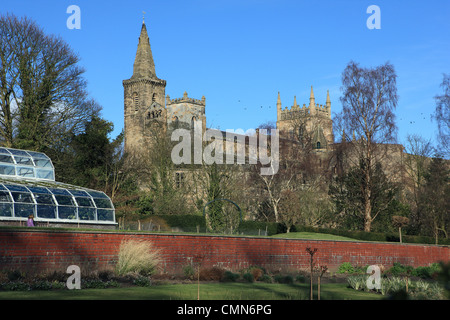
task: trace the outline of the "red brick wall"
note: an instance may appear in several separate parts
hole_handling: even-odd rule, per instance
[[[141,234],[98,232],[69,232],[47,231],[36,229],[28,231],[0,231],[0,270],[9,269],[17,269],[37,272],[55,270],[64,272],[69,265],[78,265],[82,269],[103,269],[112,268],[117,260],[118,248],[122,240],[133,238],[149,241],[162,250],[164,262],[164,271],[171,273],[181,273],[184,266],[201,258],[203,266],[217,266],[236,271],[252,265],[264,267],[270,270],[308,268],[310,255],[305,251],[307,247],[319,249],[315,256],[318,263],[332,269],[344,262],[364,266],[374,264],[390,266],[395,262],[415,266],[424,266],[434,262],[450,260],[450,247],[444,246],[386,243],[299,240],[295,239],[256,238],[221,236]]]

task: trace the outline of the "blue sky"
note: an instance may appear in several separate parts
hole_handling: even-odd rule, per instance
[[[407,134],[418,134],[428,139],[435,139],[437,126],[430,117],[435,107],[434,96],[443,92],[440,86],[443,73],[450,73],[450,0],[409,1],[393,0],[388,1],[342,0],[303,1],[297,0],[129,0],[125,1],[57,0],[2,0],[0,10],[2,14],[8,12],[33,19],[48,33],[60,35],[80,57],[91,96],[103,106],[103,117],[114,123],[113,138],[123,129],[123,80],[131,77],[134,59],[144,11],[158,77],[167,81],[166,92],[172,98],[182,97],[184,90],[193,98],[206,97],[207,126],[223,129],[251,129],[266,121],[276,121],[276,98],[280,91],[283,108],[292,106],[295,95],[300,105],[309,103],[310,86],[313,86],[317,103],[325,104],[327,90],[331,91],[332,113],[341,111],[340,95],[341,74],[349,61],[353,60],[369,68],[389,61],[396,67],[399,102],[397,110],[398,142],[404,143]],[[378,5],[381,11],[381,30],[369,30],[365,24],[370,15],[366,11],[370,5]],[[71,14],[65,12],[70,4],[81,8],[81,29],[68,29],[66,23]]]

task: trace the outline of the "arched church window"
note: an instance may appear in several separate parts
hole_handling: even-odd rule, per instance
[[[316,148],[319,149],[321,148],[321,144],[319,140],[316,145]]]

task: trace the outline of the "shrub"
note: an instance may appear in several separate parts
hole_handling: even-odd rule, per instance
[[[12,282],[3,283],[1,287],[3,290],[12,291],[26,291],[30,290],[30,286],[26,283],[22,281],[10,281]]]
[[[223,279],[225,271],[224,269],[217,267],[213,267],[209,268],[201,268],[200,271],[199,275],[199,279],[205,281],[221,281],[221,279]]]
[[[124,275],[128,273],[133,272],[146,276],[153,275],[156,271],[159,263],[161,262],[160,251],[153,247],[152,243],[147,241],[128,240],[122,242],[119,249],[118,260],[116,267],[116,271],[118,275]]]
[[[232,272],[227,270],[228,271],[225,271],[223,276],[221,280],[221,281],[226,282],[235,282],[240,277],[239,274],[235,273]]]
[[[261,276],[260,281],[266,283],[271,283],[273,282],[273,278],[269,275],[267,274],[265,274]]]
[[[264,273],[264,271],[260,268],[256,267],[252,267],[250,271],[254,279],[254,281],[258,281],[260,278]]]
[[[439,264],[435,263],[428,266],[426,266],[418,267],[412,271],[412,275],[419,277],[423,279],[431,279],[435,277],[441,270],[441,268]]]
[[[402,275],[411,274],[414,268],[410,266],[406,266],[396,262],[397,263],[393,263],[393,265],[388,271],[388,273],[392,274],[394,276],[398,276]]]
[[[147,287],[151,286],[151,280],[147,277],[139,275],[140,276],[136,277],[133,281],[133,285],[134,284],[137,286],[143,287]]]
[[[283,284],[292,284],[294,282],[294,278],[292,276],[288,275],[276,275],[274,278],[275,282],[277,282]]]
[[[300,283],[305,283],[306,281],[306,280],[305,276],[301,275],[297,275],[296,277],[296,281]]]
[[[41,281],[35,281],[30,284],[30,290],[49,290],[53,289],[53,285],[52,282],[44,280],[39,280]]]
[[[248,273],[248,272],[244,274],[243,275],[243,279],[246,280],[246,281],[251,283],[254,282],[254,278],[252,274],[253,273]]]
[[[340,273],[354,273],[355,271],[355,269],[353,267],[350,263],[351,262],[343,262],[339,267],[337,272]]]
[[[17,270],[11,270],[7,272],[7,276],[10,282],[11,281],[15,281],[23,279],[25,277],[23,273],[21,271]]]
[[[194,280],[195,272],[194,267],[191,265],[187,265],[183,267],[183,273],[185,277],[192,280],[193,278]]]

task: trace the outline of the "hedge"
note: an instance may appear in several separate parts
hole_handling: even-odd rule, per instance
[[[357,240],[369,241],[392,242],[399,242],[399,233],[381,233],[360,231],[356,231],[336,229],[315,228],[308,226],[296,225],[290,230],[293,232],[307,232],[324,233],[347,237]],[[406,235],[402,235],[402,243],[407,243],[435,244],[435,238],[431,237],[423,236]],[[450,239],[444,239],[440,238],[438,241],[438,244],[443,245],[450,245]]]
[[[282,224],[273,222],[250,221],[249,221],[242,221],[239,226],[238,231],[240,234],[249,235],[265,235],[269,236],[277,234],[286,232],[286,228]],[[267,230],[267,235],[266,233]]]
[[[204,232],[206,228],[206,222],[204,216],[200,215],[190,214],[192,215],[152,215],[151,217],[162,219],[172,228],[178,228],[185,232],[197,232],[198,227],[200,232]]]
[[[355,231],[336,229],[317,228],[303,225],[296,225],[291,228],[291,232],[310,232],[331,234],[351,238],[356,240],[388,242],[399,242],[399,237],[398,233],[382,233],[359,231]],[[204,215],[194,214],[189,215],[152,215],[151,217],[163,219],[170,228],[177,228],[185,232],[206,232],[206,221]],[[285,224],[273,222],[251,221],[242,221],[239,226],[238,231],[239,234],[248,235],[272,236],[273,235],[286,232]],[[435,244],[435,239],[432,237],[408,235],[402,235],[402,239],[403,243]],[[439,245],[450,245],[450,239],[439,239]]]

